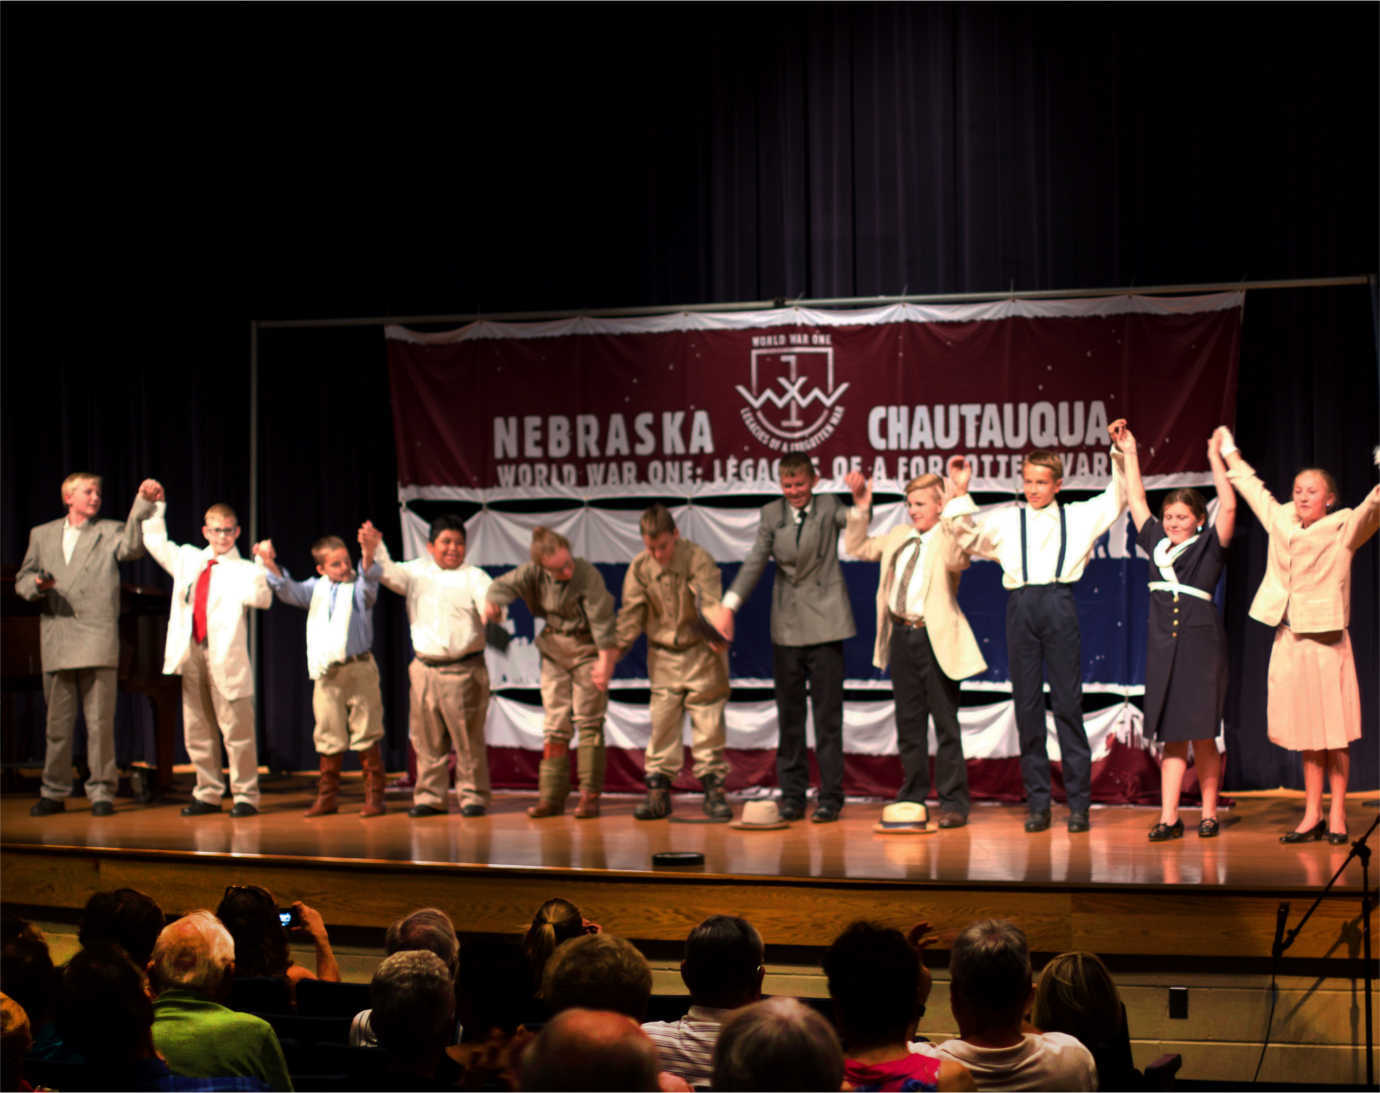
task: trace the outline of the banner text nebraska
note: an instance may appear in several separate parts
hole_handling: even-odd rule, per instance
[[[494,460],[596,459],[620,456],[668,456],[705,454],[714,452],[713,432],[707,410],[648,412],[631,415],[631,434],[628,417],[623,414],[534,415],[497,417],[493,419],[493,456]]]

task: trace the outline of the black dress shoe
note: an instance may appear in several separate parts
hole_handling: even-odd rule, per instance
[[[967,817],[958,811],[945,809],[940,811],[937,823],[939,828],[944,829],[960,828],[966,825]]]
[[[258,815],[259,811],[257,807],[247,802],[239,802],[234,804],[230,810],[229,815],[235,818],[243,818]]]
[[[1067,830],[1071,833],[1084,833],[1090,830],[1090,819],[1088,811],[1078,811],[1076,812],[1071,812],[1067,821]]]
[[[181,811],[181,816],[192,817],[213,814],[217,814],[221,812],[219,804],[209,804],[195,799],[192,803],[184,807]]]
[[[93,803],[91,810],[92,817],[105,817],[113,815],[115,810],[112,802],[106,801],[98,801]]]
[[[460,812],[461,816],[465,818],[476,818],[486,816],[487,810],[485,806],[477,804],[469,804],[461,807]]]
[[[408,816],[414,818],[421,818],[437,816],[446,814],[446,809],[423,804],[416,804],[408,812]]]
[[[805,814],[805,808],[803,803],[782,801],[779,806],[779,811],[781,819],[787,821],[797,821],[803,818]]]
[[[1284,844],[1291,844],[1321,840],[1327,832],[1326,821],[1321,819],[1314,827],[1301,831],[1296,830],[1291,831],[1280,837],[1280,842]]]
[[[830,804],[820,804],[812,814],[810,818],[813,823],[828,823],[835,822],[839,819],[841,808],[838,806]]]
[[[36,817],[50,816],[65,811],[65,804],[63,800],[42,797],[30,808],[30,815]]]
[[[1029,812],[1024,824],[1024,830],[1030,834],[1047,830],[1051,824],[1051,813],[1047,810]]]
[[[1217,819],[1209,817],[1201,820],[1198,826],[1198,834],[1200,838],[1214,838],[1218,836],[1220,830],[1220,826]]]
[[[1349,835],[1347,831],[1335,832],[1328,830],[1326,834],[1326,839],[1329,844],[1334,845],[1346,845],[1349,841]]]
[[[1182,838],[1184,833],[1184,825],[1180,817],[1172,826],[1161,822],[1156,823],[1149,831],[1148,838],[1150,842],[1159,842]]]

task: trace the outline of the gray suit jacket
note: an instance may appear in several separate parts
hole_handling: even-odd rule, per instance
[[[777,568],[773,587],[770,629],[773,644],[800,646],[843,640],[855,636],[856,630],[838,556],[838,537],[851,509],[832,495],[814,493],[809,514],[797,538],[795,514],[783,497],[762,507],[757,537],[730,590],[745,602],[771,559],[775,560]]]
[[[65,517],[31,528],[28,547],[16,580],[16,591],[24,599],[41,604],[40,633],[41,662],[44,672],[91,667],[118,667],[118,621],[121,581],[117,563],[139,559],[144,555],[141,520],[153,513],[154,504],[137,497],[125,523],[113,520],[88,520],[80,530],[70,565],[63,558],[62,539]],[[56,585],[45,593],[37,590],[38,572],[47,570],[56,580]]]

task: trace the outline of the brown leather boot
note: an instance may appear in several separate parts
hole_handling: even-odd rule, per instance
[[[336,813],[338,809],[338,796],[343,764],[343,754],[320,755],[320,773],[315,801],[305,813],[306,818]]]
[[[565,741],[547,740],[544,746],[543,755],[539,768],[539,803],[526,809],[531,818],[544,818],[563,814],[570,787],[569,745]]]
[[[646,776],[647,798],[635,807],[634,816],[636,820],[646,820],[661,819],[669,816],[672,810],[670,795],[671,779],[664,775],[654,773]]]
[[[605,745],[601,742],[597,744],[581,744],[579,748],[580,795],[578,804],[573,814],[576,819],[598,818],[600,814],[600,796],[604,783],[606,758]]]
[[[361,817],[366,818],[383,815],[387,812],[384,800],[384,795],[386,780],[386,772],[379,743],[376,743],[360,754],[365,790],[365,803],[360,813]]]

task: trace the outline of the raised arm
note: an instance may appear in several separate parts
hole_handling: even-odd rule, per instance
[[[847,513],[844,535],[844,548],[847,553],[864,561],[877,561],[882,555],[881,537],[869,537],[867,533],[870,527],[872,490],[870,481],[865,479],[860,472],[854,471],[846,475],[845,482],[853,493],[855,504]]]
[[[143,540],[143,521],[154,513],[156,501],[163,499],[163,489],[160,483],[152,479],[145,479],[140,486],[122,530],[121,536],[116,548],[116,557],[119,562],[133,561],[145,556],[145,546]]]
[[[1348,550],[1355,551],[1380,529],[1380,484],[1370,490],[1366,497],[1352,512],[1347,521],[1344,534],[1344,541]]]
[[[377,563],[380,570],[379,579],[383,585],[398,594],[406,595],[410,578],[409,572],[401,565],[393,561],[383,541],[381,532],[367,519],[358,531],[357,538],[361,547],[361,570],[367,570]]]
[[[947,463],[948,485],[946,492],[950,494],[941,515],[960,550],[970,555],[996,561],[1001,540],[1000,522],[990,517],[980,522],[975,519],[977,509],[967,489],[972,475],[972,467],[962,455],[954,455]]]
[[[176,576],[176,560],[179,547],[168,539],[165,517],[167,501],[164,497],[155,503],[153,514],[142,522],[142,536],[143,546],[156,562],[170,574]]]
[[[1225,429],[1214,430],[1208,442],[1208,457],[1212,472],[1218,503],[1218,509],[1214,526],[1220,544],[1224,547],[1228,545],[1234,533],[1237,503],[1236,493],[1227,474],[1227,468],[1221,453],[1222,438],[1218,435]]]
[[[1220,454],[1226,466],[1228,479],[1239,497],[1245,500],[1265,528],[1269,530],[1275,513],[1280,504],[1269,492],[1251,467],[1241,455],[1228,428],[1220,425],[1214,432],[1213,437],[1217,440]]]
[[[1127,426],[1125,419],[1117,419],[1107,427],[1115,447],[1123,454],[1127,494],[1132,518],[1138,533],[1151,517],[1140,469],[1137,444],[1134,436]]]

